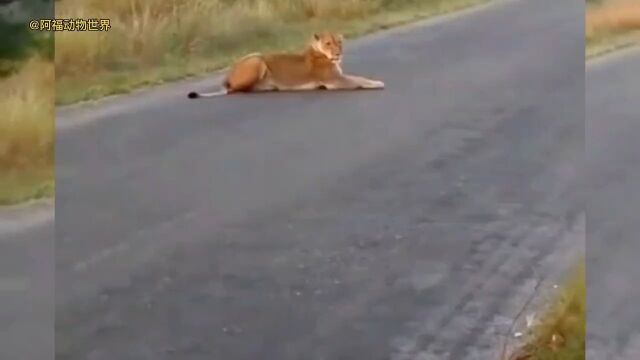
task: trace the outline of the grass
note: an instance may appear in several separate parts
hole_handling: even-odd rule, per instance
[[[300,49],[309,38],[313,31],[326,29],[343,32],[348,38],[376,30],[455,10],[489,0],[110,0],[62,0],[56,3],[56,18],[109,18],[113,27],[107,32],[56,32],[56,104],[67,104],[130,91],[143,86],[175,80],[225,67],[235,58],[247,52]]]
[[[592,57],[601,55],[625,47],[636,44],[640,44],[640,0],[604,0],[594,4],[588,3],[585,22],[586,38],[587,47],[586,52],[587,57]]]
[[[2,112],[0,119],[0,205],[10,205],[37,198],[53,196],[54,190],[54,67],[52,62],[36,56],[22,63],[16,73],[0,79],[0,108]]]
[[[509,360],[585,360],[586,314],[586,290],[585,267],[584,261],[580,263],[572,272],[544,312],[540,320],[533,328],[524,346],[519,349],[516,354],[512,355]]]

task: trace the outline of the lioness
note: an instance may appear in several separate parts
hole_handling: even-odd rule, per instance
[[[224,90],[208,93],[190,92],[187,97],[191,98],[219,96],[238,92],[307,90],[322,89],[334,90],[343,89],[381,89],[385,87],[383,82],[362,77],[343,74],[340,64],[342,60],[343,36],[336,34],[325,32],[314,34],[313,38],[308,47],[300,54],[271,54],[265,55],[258,53],[249,54],[237,61],[230,69],[223,83]]]

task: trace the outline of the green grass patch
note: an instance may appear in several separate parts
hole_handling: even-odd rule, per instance
[[[640,31],[632,31],[634,32],[622,33],[623,34],[615,33],[602,34],[599,36],[591,39],[587,39],[585,55],[586,59],[590,59],[605,55],[609,53],[631,47],[640,45]]]
[[[538,324],[533,327],[531,334],[522,348],[508,360],[585,360],[586,316],[586,290],[585,265],[583,260],[570,274],[555,296],[544,311]]]
[[[12,205],[21,203],[27,201],[53,197],[55,193],[55,186],[53,169],[45,169],[38,171],[34,170],[26,172],[9,174],[3,174],[0,178],[0,206]]]

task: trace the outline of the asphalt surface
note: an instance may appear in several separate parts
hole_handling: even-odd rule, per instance
[[[29,360],[52,359],[54,355],[54,234],[53,220],[51,205],[45,203],[35,206],[7,209],[0,208],[0,359],[22,359]]]
[[[187,100],[186,91],[203,89],[202,82],[177,85],[113,100],[92,108],[61,110],[58,115],[56,235],[56,350],[58,359],[205,359],[238,360],[341,359],[492,359],[512,320],[539,279],[557,276],[583,247],[585,219],[579,179],[583,176],[584,144],[584,77],[583,2],[579,0],[508,0],[450,19],[409,26],[348,42],[344,70],[386,81],[385,91],[292,93],[233,96],[199,101]]]
[[[637,189],[640,182],[640,145],[637,140],[640,133],[640,105],[637,98],[640,93],[640,50],[636,49],[589,65],[586,82],[587,128],[587,149],[589,188],[587,242],[588,266],[588,334],[589,360],[634,360],[640,358],[640,288],[637,281],[640,276],[640,264],[637,259],[640,250],[638,214],[640,214],[640,194]]]

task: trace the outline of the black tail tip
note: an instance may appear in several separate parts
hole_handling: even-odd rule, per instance
[[[196,92],[191,92],[188,94],[188,98],[190,99],[194,99],[199,97],[199,94]]]

